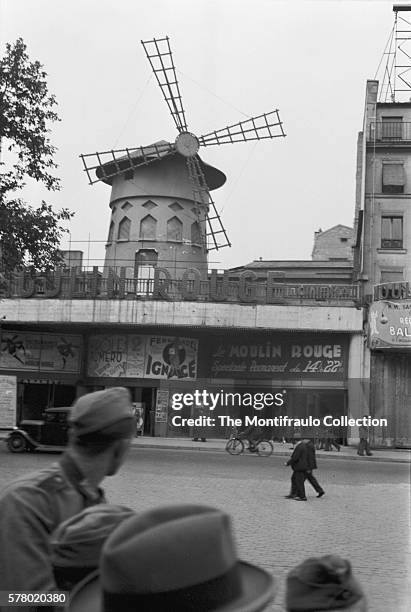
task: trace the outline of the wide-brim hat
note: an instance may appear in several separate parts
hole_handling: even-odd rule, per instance
[[[365,596],[360,584],[353,575],[350,562],[336,555],[328,555],[318,558],[308,558],[290,571],[287,577],[286,604],[288,612],[334,610],[348,608],[360,602],[365,602]]]
[[[126,520],[110,535],[103,549],[99,570],[82,581],[70,595],[69,612],[148,612],[169,610],[173,612],[257,612],[264,609],[275,596],[276,588],[274,578],[263,569],[238,559],[231,527],[230,517],[218,509],[202,506],[182,505],[158,509]]]

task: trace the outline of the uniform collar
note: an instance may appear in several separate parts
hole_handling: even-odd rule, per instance
[[[73,458],[67,451],[63,455],[59,463],[66,478],[80,493],[85,499],[87,505],[92,505],[104,501],[104,491],[99,487],[95,487],[89,483]]]

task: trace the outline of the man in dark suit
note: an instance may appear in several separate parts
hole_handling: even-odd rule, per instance
[[[310,483],[313,487],[317,493],[317,497],[320,498],[326,493],[322,488],[313,474],[313,470],[317,468],[316,457],[315,446],[312,440],[308,439],[303,441],[306,447],[307,453],[307,460],[308,468],[306,472],[306,478]]]
[[[296,445],[290,459],[286,463],[286,465],[290,465],[293,471],[291,479],[291,493],[286,497],[289,499],[293,499],[297,501],[307,501],[304,483],[306,477],[306,473],[308,469],[308,461],[307,456],[308,456],[306,444],[301,439]]]

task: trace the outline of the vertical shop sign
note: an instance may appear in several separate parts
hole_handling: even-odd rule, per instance
[[[2,376],[0,378],[0,429],[4,428],[6,429],[15,427],[16,423],[17,390],[17,378],[14,376]]]
[[[169,391],[160,389],[157,392],[156,404],[155,415],[155,419],[156,423],[166,423],[167,421],[168,410],[169,400]]]

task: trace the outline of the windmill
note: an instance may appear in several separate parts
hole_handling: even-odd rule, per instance
[[[204,163],[198,155],[200,147],[204,147],[280,137],[286,136],[277,109],[211,132],[199,137],[189,131],[169,39],[169,37],[141,41],[151,67],[178,132],[174,143],[162,141],[146,146],[105,151],[81,155],[85,171],[91,184],[101,181],[112,184],[119,177],[130,178],[141,169],[156,163],[178,158],[185,161],[186,177],[191,187],[191,213],[204,228],[202,245],[204,253],[231,245],[217,209],[209,192],[224,183],[225,178],[222,173]],[[212,169],[224,177],[224,181],[216,180],[212,186],[208,177]]]

